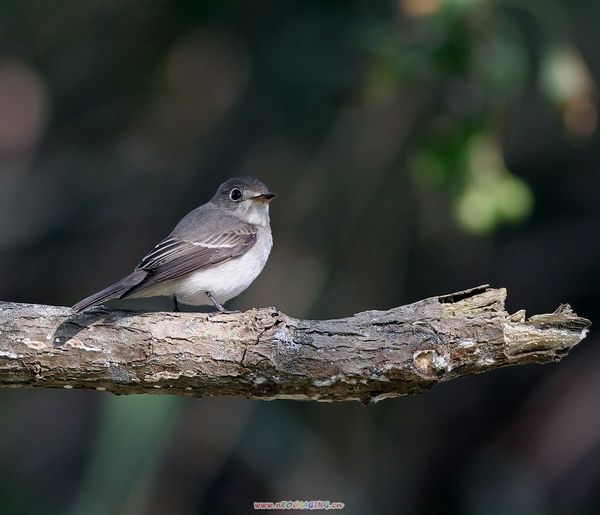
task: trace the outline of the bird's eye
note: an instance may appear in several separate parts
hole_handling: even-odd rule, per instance
[[[239,188],[235,188],[230,191],[230,196],[231,200],[236,201],[240,200],[242,197],[242,193]]]

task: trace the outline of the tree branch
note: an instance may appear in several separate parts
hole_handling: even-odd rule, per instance
[[[526,317],[523,310],[509,316],[504,307],[506,290],[482,286],[465,291],[428,299],[386,311],[368,311],[343,319],[318,321],[293,319],[273,308],[253,309],[241,314],[208,316],[201,313],[140,313],[101,309],[74,315],[70,308],[0,302],[0,388],[40,387],[93,388],[120,394],[159,393],[200,396],[211,395],[231,395],[258,399],[347,400],[375,402],[384,398],[424,392],[436,383],[509,365],[558,361],[585,337],[591,322],[574,314],[568,305],[562,305],[553,313]]]

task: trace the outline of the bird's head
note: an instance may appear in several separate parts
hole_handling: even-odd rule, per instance
[[[246,222],[256,225],[269,225],[269,203],[275,195],[260,180],[250,177],[239,177],[230,179],[221,184],[211,201],[215,204],[225,209],[231,214],[240,218]]]

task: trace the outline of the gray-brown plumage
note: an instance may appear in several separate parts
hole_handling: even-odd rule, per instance
[[[181,220],[170,234],[145,256],[131,274],[105,289],[75,304],[72,308],[77,311],[114,299],[168,295],[189,304],[214,304],[221,310],[222,304],[248,287],[264,267],[272,245],[268,206],[273,195],[262,182],[253,178],[241,177],[229,180],[222,184],[209,202],[192,211]]]

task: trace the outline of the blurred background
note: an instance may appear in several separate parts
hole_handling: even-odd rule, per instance
[[[271,207],[275,246],[266,268],[251,288],[228,306],[239,309],[273,305],[294,317],[331,318],[369,309],[382,309],[486,283],[509,288],[508,311],[551,312],[563,301],[591,320],[600,320],[600,141],[597,129],[597,84],[600,79],[600,3],[587,0],[420,0],[222,1],[4,0],[0,20],[0,299],[68,306],[128,273],[186,212],[205,202],[224,179],[240,175],[257,176],[279,195]],[[145,396],[115,397],[98,391],[0,391],[0,514],[236,514],[250,512],[253,500],[318,499],[345,502],[347,514],[423,513],[510,514],[600,513],[600,347],[596,330],[560,364],[506,369],[441,385],[421,396],[384,401],[374,406]],[[169,301],[116,303],[130,309],[170,309]]]

